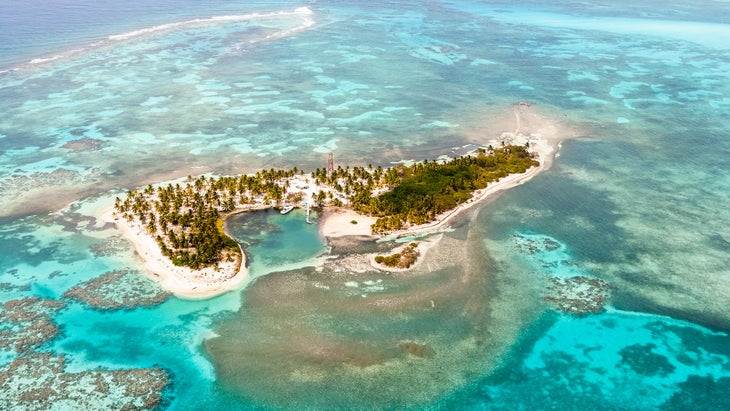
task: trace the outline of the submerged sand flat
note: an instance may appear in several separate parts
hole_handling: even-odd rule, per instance
[[[533,295],[526,275],[515,269],[514,284],[503,283],[488,273],[498,269],[481,246],[477,229],[462,224],[474,218],[473,207],[501,192],[526,182],[546,168],[542,165],[523,174],[510,176],[480,192],[468,203],[439,218],[436,222],[404,231],[400,235],[419,235],[443,230],[457,224],[459,228],[422,239],[423,255],[415,267],[399,272],[388,272],[371,265],[367,234],[362,228],[363,219],[349,210],[334,210],[326,213],[319,232],[326,237],[338,239],[330,260],[320,267],[269,274],[248,286],[242,310],[215,329],[218,336],[207,341],[205,345],[215,364],[224,385],[239,395],[276,407],[324,407],[332,403],[356,406],[366,397],[369,407],[414,407],[462,387],[474,373],[487,372],[497,366],[518,329],[535,321],[537,310],[543,304],[538,294]],[[530,116],[531,131],[515,130],[499,137],[520,141],[539,134],[544,125],[551,141],[535,140],[541,162],[550,164],[563,136],[555,132],[554,122],[536,114],[531,107],[514,106],[514,112]],[[524,304],[514,305],[507,297],[519,283],[523,288]],[[353,246],[341,248],[348,235],[353,237]],[[244,378],[255,372],[258,378]]]
[[[224,321],[216,329],[217,336],[204,344],[225,387],[238,395],[275,407],[326,407],[330,404],[349,404],[354,407],[366,400],[369,408],[417,406],[460,387],[476,373],[486,372],[496,366],[517,330],[534,319],[524,305],[520,308],[495,303],[494,295],[499,285],[486,271],[494,268],[484,254],[475,251],[473,237],[464,247],[464,240],[446,235],[417,268],[398,274],[375,271],[355,272],[339,264],[337,259],[321,268],[271,274],[258,280],[247,289],[244,303],[239,313]],[[461,228],[457,237],[469,233]]]

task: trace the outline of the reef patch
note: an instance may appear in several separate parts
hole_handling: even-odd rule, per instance
[[[0,369],[0,384],[3,388],[3,394],[0,398],[0,409],[29,410],[45,409],[148,410],[158,409],[163,399],[162,392],[170,383],[167,373],[158,367],[150,368],[123,370],[98,370],[73,373],[65,373],[65,360],[63,356],[55,356],[49,353],[35,353],[21,356]]]
[[[91,138],[82,138],[80,139],[72,140],[65,143],[62,147],[63,148],[73,152],[94,151],[101,149],[104,141],[100,140]],[[78,135],[73,133],[77,130],[71,131],[71,134]]]
[[[169,298],[171,294],[161,288],[154,282],[148,279],[138,272],[125,269],[107,272],[98,277],[75,286],[64,293],[64,297],[80,302],[94,309],[103,310],[133,309],[139,307],[148,307],[160,304]]]
[[[63,302],[54,300],[33,297],[29,298],[8,301],[2,305],[2,311],[0,311],[0,349],[21,353],[40,346],[58,335],[59,329],[51,318],[66,306]]]
[[[128,250],[129,242],[120,235],[114,235],[101,242],[93,245],[90,248],[91,253],[96,257],[100,257],[116,255]]]
[[[557,310],[569,314],[579,316],[598,313],[605,311],[605,303],[609,296],[610,286],[607,282],[599,279],[578,276],[569,278],[550,277],[547,289],[547,295],[543,298]]]

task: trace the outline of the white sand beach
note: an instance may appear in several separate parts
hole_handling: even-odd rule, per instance
[[[114,223],[124,236],[133,243],[137,253],[143,260],[145,269],[150,278],[157,282],[166,290],[181,298],[190,299],[207,299],[236,288],[248,277],[248,270],[245,263],[245,255],[242,251],[242,260],[240,266],[235,262],[222,262],[217,269],[210,267],[199,270],[174,265],[170,259],[163,255],[156,241],[139,223],[130,222],[115,215],[113,208],[104,212],[101,218],[105,221]]]
[[[362,215],[351,209],[343,208],[334,208],[325,212],[324,216],[320,220],[320,225],[319,230],[321,235],[325,237],[360,236],[371,236],[371,226],[378,218]]]
[[[443,230],[456,216],[482,202],[504,191],[526,182],[550,167],[560,147],[561,141],[566,138],[575,137],[574,132],[564,127],[560,123],[538,114],[526,103],[518,103],[513,106],[515,132],[503,132],[499,138],[483,142],[483,146],[491,145],[496,147],[502,144],[528,145],[540,164],[523,173],[510,175],[490,184],[486,188],[475,191],[471,199],[440,215],[432,222],[390,233],[385,237],[392,239],[411,235],[436,233]],[[138,220],[131,222],[119,217],[110,209],[104,213],[103,220],[114,223],[118,228],[134,245],[152,279],[158,282],[162,287],[180,297],[192,299],[206,299],[235,288],[248,276],[244,252],[240,266],[237,262],[225,262],[213,267],[197,270],[173,265],[171,260],[163,255],[156,241]],[[359,214],[346,207],[328,207],[320,221],[319,233],[326,238],[349,236],[372,236],[371,227],[377,218]],[[345,203],[348,199],[325,185],[318,185],[307,175],[301,174],[284,179],[282,183],[288,195],[295,195],[301,199],[301,206],[306,208],[315,204],[314,200],[320,191]],[[271,203],[264,204],[263,197],[254,203],[238,207],[233,213],[272,207]],[[437,243],[441,236],[419,242],[418,248],[420,255],[419,262],[428,249]],[[371,263],[375,268],[390,271],[402,271],[374,263],[374,254]]]
[[[390,233],[388,237],[400,237],[428,232],[436,232],[446,227],[450,221],[461,213],[504,191],[527,182],[534,177],[551,166],[554,157],[558,152],[561,139],[557,138],[538,138],[520,134],[510,137],[514,144],[525,144],[529,140],[531,148],[536,154],[540,165],[529,169],[524,173],[509,175],[483,189],[475,191],[471,199],[440,215],[433,221],[429,223],[411,227]],[[357,236],[372,235],[369,226],[375,222],[376,218],[361,215],[350,209],[341,209],[325,215],[321,220],[320,233],[325,237]],[[353,219],[358,224],[352,224]],[[499,143],[492,141],[495,145]]]
[[[375,268],[382,271],[392,272],[394,273],[408,271],[418,267],[422,262],[427,252],[439,243],[443,236],[443,234],[439,234],[437,235],[432,235],[425,239],[414,240],[413,242],[417,243],[416,249],[418,253],[418,257],[415,263],[411,267],[405,268],[392,267],[382,264],[376,262],[375,259],[378,255],[389,255],[402,252],[407,247],[411,244],[411,241],[393,249],[389,252],[381,254],[371,254],[369,257],[370,264]]]

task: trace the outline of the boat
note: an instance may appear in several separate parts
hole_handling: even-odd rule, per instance
[[[294,206],[286,206],[279,212],[283,215],[286,214],[290,212],[294,209]]]

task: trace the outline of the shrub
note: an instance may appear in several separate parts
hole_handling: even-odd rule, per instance
[[[375,262],[389,267],[404,268],[409,268],[416,262],[418,257],[420,254],[417,249],[418,244],[414,242],[405,247],[401,252],[386,256],[379,255],[375,257]]]

